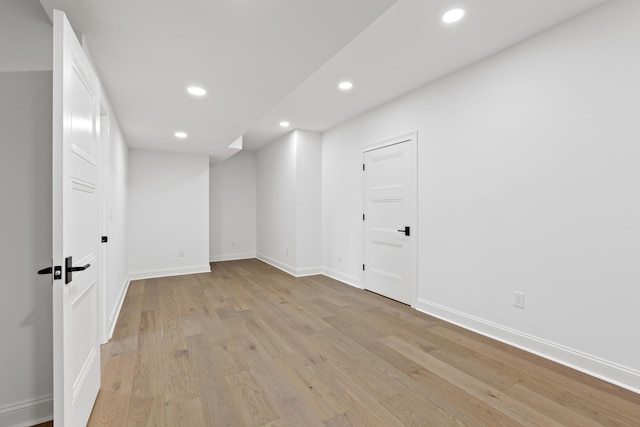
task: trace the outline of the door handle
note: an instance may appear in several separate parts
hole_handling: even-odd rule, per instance
[[[52,267],[48,267],[43,269],[38,270],[36,273],[40,275],[53,274],[53,280],[57,280],[61,279],[62,275],[62,270],[61,266],[56,266]]]
[[[405,226],[404,229],[400,229],[396,231],[401,232],[405,234],[405,236],[410,236],[410,226]]]
[[[73,264],[72,257],[68,257],[66,258],[65,259],[65,284],[71,283],[72,279],[72,273],[75,272],[79,271],[83,271],[89,268],[92,264],[88,263],[82,266],[78,267],[73,267]]]
[[[86,270],[87,269],[92,265],[88,263],[83,266],[79,267],[71,267],[70,270],[71,272],[82,271]]]

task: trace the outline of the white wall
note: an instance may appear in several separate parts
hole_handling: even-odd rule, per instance
[[[128,159],[128,222],[129,268],[132,279],[196,273],[210,271],[209,262],[209,160],[207,155],[197,155],[130,149]],[[178,256],[181,250],[184,256]]]
[[[252,258],[256,258],[256,156],[254,152],[241,151],[219,164],[211,165],[210,170],[209,193],[209,202],[210,218],[209,231],[210,261],[219,261]]]
[[[296,203],[297,227],[297,247],[298,251],[297,258],[298,275],[311,274],[318,274],[322,269],[322,235],[321,231],[322,219],[321,211],[322,161],[322,133],[298,130],[297,135],[296,155],[297,185],[296,191],[297,197]]]
[[[315,132],[295,130],[271,143],[257,152],[257,257],[296,276],[321,273],[321,192],[321,135]]]
[[[361,214],[361,146],[412,131],[418,130],[419,196],[419,246],[418,309],[529,349],[640,392],[640,336],[635,330],[640,321],[640,285],[640,220],[640,127],[640,58],[638,54],[640,2],[615,1],[493,57],[403,97],[325,133],[323,143],[323,201],[324,263],[327,270],[359,284],[362,253]],[[525,310],[513,307],[513,290],[525,291]]]
[[[52,25],[39,0],[1,0],[0,5],[0,71],[36,71],[52,69]]]
[[[129,283],[127,223],[127,180],[128,148],[121,131],[114,113],[111,109],[108,115],[109,120],[108,159],[108,192],[106,200],[106,228],[105,232],[109,240],[106,245],[107,253],[105,265],[106,276],[105,295],[105,305],[107,320],[107,333],[110,337],[114,327]]]
[[[296,132],[294,131],[271,143],[257,152],[256,162],[257,196],[256,208],[257,212],[257,257],[293,274],[297,268],[296,198]]]
[[[38,276],[35,271],[51,265],[52,254],[51,183],[52,95],[52,71],[0,73],[0,127],[3,135],[0,144],[0,198],[2,205],[0,227],[0,270],[2,274],[2,297],[0,301],[0,338],[3,342],[0,369],[0,425],[9,426],[28,421],[46,421],[52,413],[52,300],[50,275]]]

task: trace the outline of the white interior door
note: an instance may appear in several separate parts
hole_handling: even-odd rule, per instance
[[[381,147],[364,151],[364,265],[363,278],[364,288],[407,304],[412,304],[414,291],[415,270],[415,209],[413,156],[415,137],[399,139]]]
[[[86,425],[100,386],[99,320],[98,266],[99,238],[98,155],[99,86],[98,80],[65,15],[57,9],[54,13],[54,59],[53,76],[54,80],[53,133],[53,265],[61,265],[63,270],[62,278],[53,282],[54,381],[54,422],[56,426],[74,427]]]

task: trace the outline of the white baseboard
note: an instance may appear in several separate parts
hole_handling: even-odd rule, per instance
[[[121,292],[119,296],[116,304],[113,308],[111,313],[109,317],[109,326],[108,333],[107,342],[112,338],[119,314],[121,309],[131,281],[131,275],[128,275],[123,284]]]
[[[359,289],[363,289],[360,278],[343,273],[326,267],[322,269],[322,273],[326,276],[351,286],[355,287]]]
[[[209,263],[204,265],[183,267],[166,269],[162,269],[145,271],[131,272],[129,276],[130,280],[136,280],[183,275],[205,273],[211,272]]]
[[[53,396],[41,398],[9,405],[0,408],[0,426],[13,427],[27,427],[53,420]]]
[[[315,267],[298,268],[296,271],[296,277],[303,277],[322,274],[323,268],[319,266]]]
[[[215,262],[232,261],[237,260],[252,259],[257,257],[255,252],[252,253],[248,252],[246,253],[236,253],[232,254],[214,255],[210,256],[210,262]]]
[[[314,275],[322,274],[323,267],[314,267],[296,268],[292,266],[269,257],[263,254],[259,253],[254,257],[281,270],[295,277],[304,277]]]
[[[265,255],[260,253],[256,253],[256,258],[264,262],[285,272],[295,277],[296,275],[296,270],[294,267],[276,260]]]
[[[448,322],[497,340],[595,377],[640,394],[640,372],[585,353],[500,325],[449,308],[423,299],[419,298],[415,308],[420,311]]]
[[[295,276],[296,269],[289,265],[269,257],[265,255],[258,252],[256,256],[259,260],[268,264],[293,276]]]

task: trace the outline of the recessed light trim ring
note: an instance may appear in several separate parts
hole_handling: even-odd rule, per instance
[[[195,96],[203,96],[207,93],[205,89],[201,87],[195,86],[189,86],[187,89],[188,93]]]
[[[454,23],[459,21],[463,18],[465,14],[465,10],[461,8],[453,8],[444,13],[441,18],[444,23],[449,24]]]

